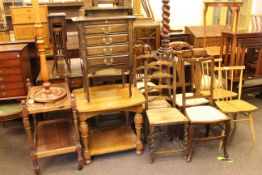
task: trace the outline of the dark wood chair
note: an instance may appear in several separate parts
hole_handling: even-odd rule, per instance
[[[223,113],[219,110],[213,106],[213,102],[214,68],[214,58],[182,58],[182,65],[186,62],[190,64],[191,70],[191,91],[192,95],[188,96],[186,91],[185,80],[185,71],[184,66],[181,66],[180,70],[181,70],[182,95],[183,111],[185,115],[189,120],[187,139],[188,144],[187,149],[187,154],[186,158],[189,163],[192,158],[193,153],[193,149],[192,149],[194,141],[201,141],[222,140],[224,148],[224,157],[226,158],[228,157],[227,150],[227,141],[230,130],[230,119]],[[218,125],[225,129],[225,134],[221,135],[220,133],[218,136],[214,135],[210,136],[206,133],[205,137],[200,138],[195,136],[195,129],[197,125],[202,125],[211,126]],[[202,62],[210,59],[209,71],[211,72],[210,83],[209,82],[210,88],[210,94],[204,96],[201,92],[201,82],[205,68],[202,67]],[[186,103],[188,99],[193,100],[199,98],[203,98],[208,99],[209,103],[207,104],[195,106],[188,107]]]
[[[155,156],[163,154],[173,154],[179,152],[185,152],[187,147],[183,146],[175,149],[169,150],[163,150],[155,151],[155,134],[156,128],[164,128],[162,127],[168,128],[171,126],[179,124],[187,124],[188,120],[178,109],[174,107],[175,105],[175,96],[172,97],[173,90],[175,93],[176,85],[176,81],[172,80],[176,78],[176,74],[171,73],[170,70],[172,67],[175,73],[175,61],[162,61],[161,54],[159,61],[149,62],[151,63],[145,62],[144,74],[145,92],[146,101],[145,105],[150,131],[150,159],[151,163],[153,163]],[[157,80],[158,82],[156,86],[149,86],[149,80]],[[152,96],[150,92],[157,90],[159,95]],[[163,105],[163,101],[169,102],[173,105],[164,106]],[[156,67],[158,68],[156,71]]]

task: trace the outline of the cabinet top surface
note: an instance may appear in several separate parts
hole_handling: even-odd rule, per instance
[[[27,45],[28,44],[9,44],[7,45],[0,45],[0,52],[7,52],[16,51],[20,51],[24,49]]]
[[[73,22],[81,22],[90,21],[109,20],[114,20],[129,19],[133,19],[133,20],[137,17],[133,16],[120,16],[104,17],[90,17],[78,16],[80,17],[75,17],[71,18]]]
[[[144,103],[145,99],[143,95],[139,90],[134,87],[132,87],[132,95],[133,96],[129,97],[128,84],[126,84],[124,88],[121,84],[114,84],[116,85],[112,85],[98,86],[89,88],[90,92],[90,102],[88,102],[86,97],[86,93],[84,93],[83,89],[76,90],[74,91],[76,99],[76,106],[78,111],[81,112],[89,112],[104,111],[118,109],[130,107],[138,105],[142,105]]]

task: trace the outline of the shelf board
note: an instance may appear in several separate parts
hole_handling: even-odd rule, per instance
[[[56,119],[54,120],[42,121],[38,123],[37,128],[37,132],[36,153],[38,158],[53,156],[57,155],[76,151],[76,142],[74,130],[72,122],[70,119]]]
[[[89,144],[90,148],[90,153],[93,157],[93,155],[97,155],[119,151],[127,150],[136,148],[136,136],[130,126],[120,126],[118,127],[111,128],[97,129],[92,130],[91,129],[89,138],[90,142]]]

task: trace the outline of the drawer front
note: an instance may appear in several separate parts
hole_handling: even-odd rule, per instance
[[[15,75],[4,75],[0,76],[0,83],[10,82],[14,82],[23,81],[23,79],[21,75],[17,74]]]
[[[33,25],[14,25],[14,29],[15,37],[17,40],[29,39],[33,39],[35,36],[35,30]]]
[[[119,33],[127,33],[128,29],[128,25],[126,24],[116,24],[112,25],[105,25],[89,26],[85,26],[85,33],[88,34],[102,34]]]
[[[12,59],[20,58],[21,57],[19,52],[2,52],[0,55],[0,61]]]
[[[87,59],[87,63],[89,67],[96,66],[107,66],[121,64],[128,64],[128,62],[129,56],[127,55],[123,55],[119,56],[115,56],[109,57],[111,56],[104,57],[88,58]]]
[[[24,86],[23,82],[16,82],[12,83],[1,83],[0,86],[0,92],[4,90],[19,89],[23,89],[24,87]]]
[[[106,46],[92,47],[88,47],[86,48],[87,56],[101,55],[102,56],[108,56],[120,54],[127,54],[129,51],[128,44],[124,44],[122,45],[118,45]]]
[[[12,17],[12,23],[15,24],[24,24],[35,23],[36,18],[35,20],[34,9],[30,6],[26,7],[12,7],[10,8]],[[40,22],[47,22],[47,17],[48,13],[47,10],[47,6],[40,6],[39,10],[40,14]]]
[[[97,36],[91,37],[88,36],[84,39],[86,39],[86,43],[88,46],[101,45],[115,44],[119,43],[123,43],[128,42],[128,35],[126,34],[121,34],[119,35],[113,35],[101,36]]]
[[[0,61],[0,68],[3,67],[13,67],[14,66],[19,67],[20,65],[20,60],[18,59],[9,59],[11,60]]]
[[[10,68],[0,68],[0,76],[3,75],[8,75],[21,74],[21,68],[19,67],[12,68],[14,67]]]
[[[13,90],[5,90],[0,92],[0,98],[14,97],[19,96],[25,96],[26,94],[25,89],[15,89]]]

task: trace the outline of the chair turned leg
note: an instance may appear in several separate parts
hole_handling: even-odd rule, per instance
[[[253,142],[255,143],[256,142],[255,133],[254,122],[253,117],[251,113],[248,114],[249,118],[250,124],[252,134]]]
[[[237,122],[236,124],[237,117],[237,113],[234,113],[233,116],[233,128],[230,138],[231,140],[233,136],[234,135],[237,128]]]
[[[80,144],[81,143],[77,144],[77,148],[78,160],[77,158],[78,164],[77,169],[80,170],[84,169],[83,168],[84,162],[82,155],[82,148]]]
[[[224,157],[227,158],[228,158],[227,147],[227,142],[229,137],[230,131],[230,120],[229,120],[225,122],[225,136],[223,140],[224,153]]]
[[[222,150],[223,142],[221,139],[219,147],[219,151],[221,151]],[[222,129],[221,136],[224,136],[225,134],[225,129]]]
[[[34,169],[34,171],[36,175],[40,175],[40,169],[36,155],[33,155],[31,156],[32,158]]]
[[[154,161],[154,133],[155,127],[154,126],[150,126],[150,139],[151,137],[150,144],[150,163],[152,164]]]
[[[188,139],[187,143],[188,141],[187,151],[187,155],[186,160],[187,162],[191,162],[192,158],[192,152],[193,154],[192,147],[193,142],[194,130],[195,129],[194,126],[195,125],[189,124],[188,133]]]
[[[208,137],[209,136],[210,124],[206,124],[205,127],[206,128],[205,137]]]

